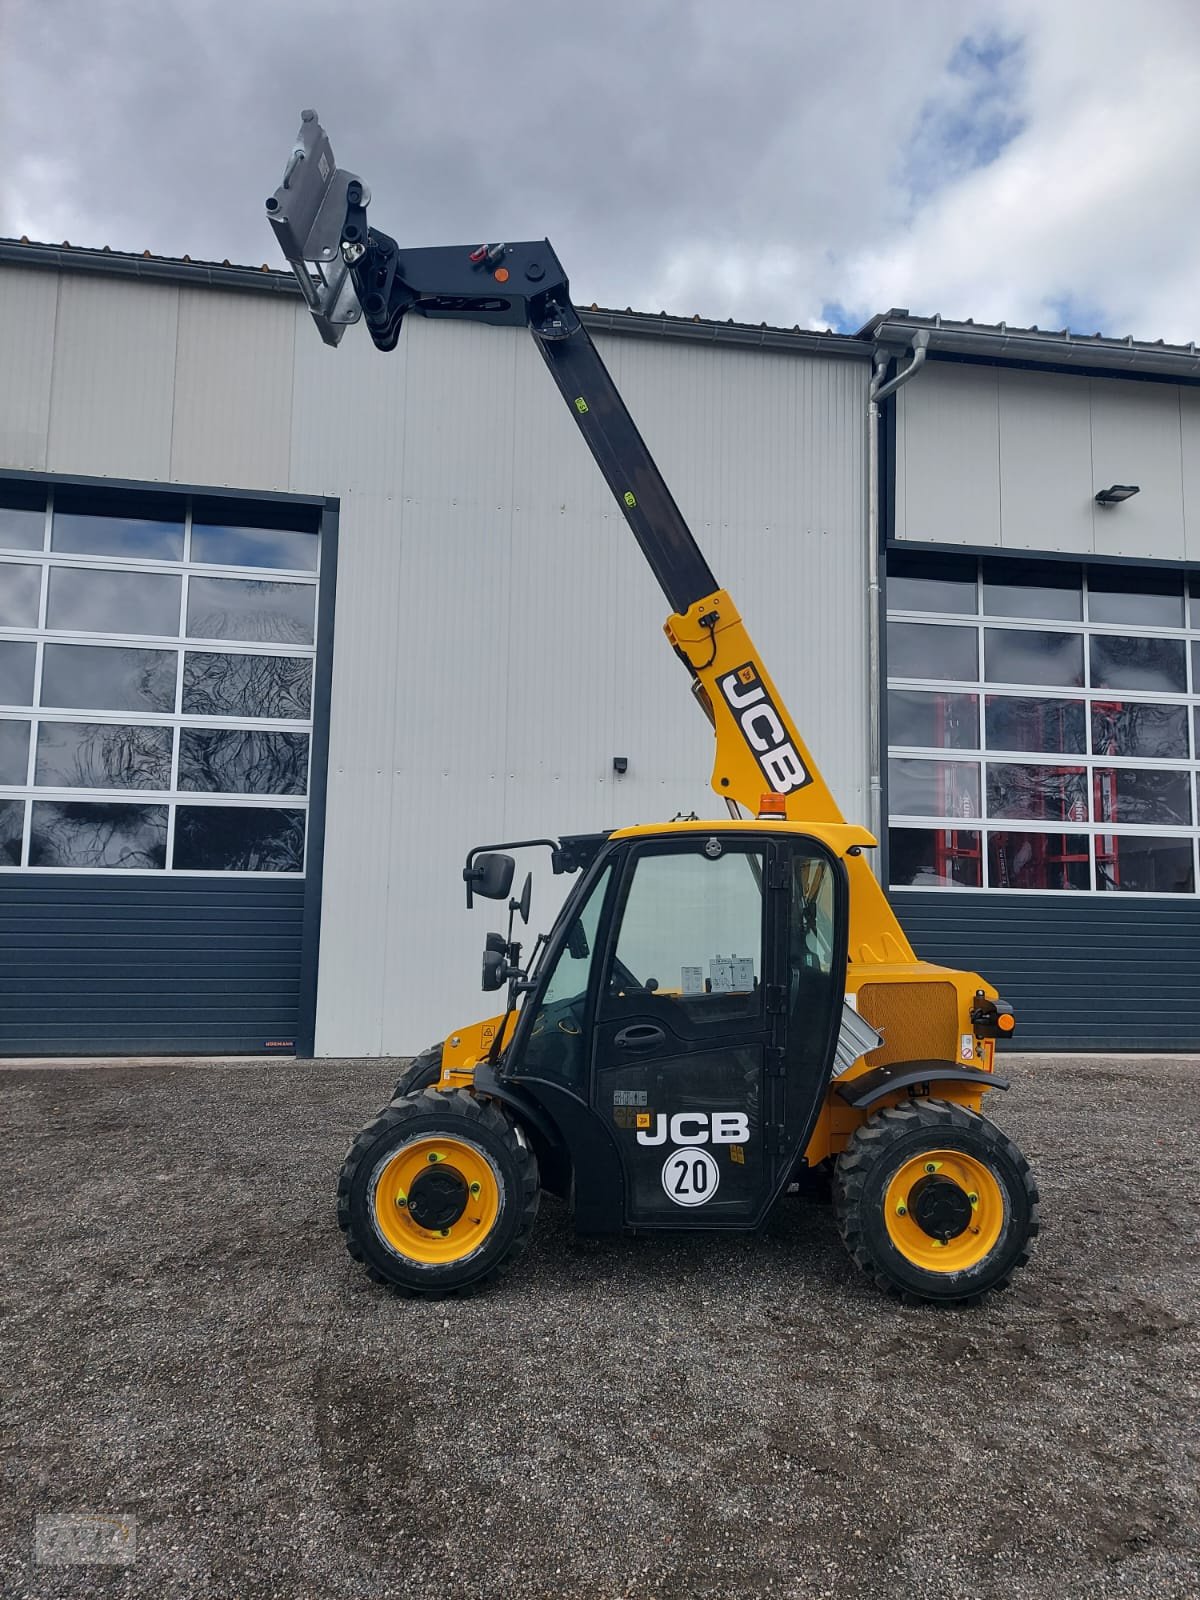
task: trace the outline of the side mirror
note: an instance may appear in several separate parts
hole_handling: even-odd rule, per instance
[[[486,992],[500,989],[504,983],[507,964],[504,953],[489,948],[483,953],[481,986]]]
[[[531,901],[532,875],[530,871],[526,877],[519,900],[510,901],[510,909],[520,915],[523,924],[528,925]]]
[[[510,856],[497,853],[484,853],[476,856],[471,866],[464,869],[469,905],[474,894],[490,899],[503,899],[509,894],[515,869],[515,860]]]

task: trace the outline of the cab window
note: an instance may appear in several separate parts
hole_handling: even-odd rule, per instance
[[[589,978],[603,903],[612,868],[606,867],[590,892],[587,899],[569,927],[535,1015],[523,1058],[522,1075],[549,1079],[576,1088],[583,1086],[586,1068],[585,1018]]]

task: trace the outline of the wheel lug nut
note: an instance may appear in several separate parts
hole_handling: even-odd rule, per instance
[[[926,1162],[924,1169],[927,1174],[932,1174],[936,1172],[937,1168],[937,1164],[933,1162]]]
[[[439,1230],[440,1237],[445,1238],[449,1237],[450,1232],[449,1228],[443,1228]]]
[[[473,1182],[470,1186],[470,1192],[472,1196],[478,1196],[481,1191],[481,1186],[479,1182]]]
[[[403,1209],[407,1207],[407,1196],[398,1193],[395,1200],[396,1207]]]
[[[974,1207],[979,1204],[979,1197],[977,1193],[972,1191],[968,1193],[967,1197],[971,1205]]]
[[[903,1203],[899,1203],[896,1208],[896,1214],[899,1216],[903,1216],[907,1214],[907,1206]]]

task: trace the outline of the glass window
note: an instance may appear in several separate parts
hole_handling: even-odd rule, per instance
[[[168,808],[164,805],[138,805],[125,802],[36,801],[32,807],[29,865],[42,867],[128,869],[161,869],[165,864]]]
[[[1190,774],[1183,771],[1157,771],[1142,769],[1097,768],[1094,773],[1096,821],[1150,825],[1189,825],[1192,821]]]
[[[889,621],[887,628],[888,672],[893,677],[974,682],[978,679],[977,632],[976,628]]]
[[[985,707],[986,740],[989,749],[1052,754],[1086,754],[1086,708],[1084,702],[1015,696],[987,696]]]
[[[1189,756],[1186,707],[1156,704],[1093,701],[1091,709],[1092,751],[1098,755],[1177,759],[1185,759]]]
[[[1093,567],[1088,571],[1089,617],[1091,622],[1158,626],[1179,628],[1184,623],[1183,582],[1181,574],[1132,568],[1123,565],[1117,566]]]
[[[974,615],[977,611],[976,558],[892,550],[887,556],[887,603],[889,609]]]
[[[0,627],[36,629],[38,625],[41,579],[41,566],[26,563],[0,562]]]
[[[316,589],[312,584],[237,579],[192,577],[189,582],[187,632],[190,637],[310,645],[314,642]]]
[[[129,647],[46,643],[44,647],[41,705],[48,707],[147,712],[170,712],[174,710],[177,666],[177,652]]]
[[[894,814],[951,817],[980,817],[980,772],[977,763],[944,762],[907,758],[892,758],[889,762],[889,808]]]
[[[1097,836],[1097,886],[1103,890],[1150,893],[1194,893],[1195,884],[1192,840],[1183,837],[1119,836]]]
[[[180,870],[300,873],[304,868],[305,814],[304,810],[241,806],[177,806],[173,866]]]
[[[93,633],[179,636],[180,580],[178,575],[127,571],[61,567],[50,570],[47,624],[51,629]]]
[[[894,827],[889,830],[889,874],[891,884],[899,886],[981,887],[981,863],[980,832],[971,830],[945,829],[925,829]]]
[[[596,951],[598,925],[612,868],[606,867],[574,920],[548,982],[533,1022],[525,1053],[523,1071],[529,1076],[549,1078],[581,1089],[585,1082],[589,1043],[584,1032],[586,999],[592,959]]]
[[[1042,820],[1084,822],[1088,820],[1086,769],[1081,768],[989,763],[987,767],[988,816],[1016,820]]]
[[[1026,684],[1044,686],[1083,686],[1083,641],[1081,635],[1031,630],[989,628],[985,629],[985,676],[988,682]]]
[[[0,865],[19,866],[21,862],[25,804],[22,799],[0,800]]]
[[[97,555],[181,562],[184,550],[184,527],[182,514],[175,520],[157,520],[135,515],[79,513],[60,509],[62,496],[60,492],[52,521],[51,548],[57,552],[81,555]]]
[[[200,715],[305,719],[311,712],[312,659],[251,654],[213,654],[188,651],[185,656],[182,709],[185,714]]]
[[[641,1010],[681,1009],[687,1024],[725,1022],[761,1012],[763,852],[729,845],[714,859],[705,854],[703,839],[693,846],[668,853],[645,853],[638,858],[624,908],[605,1004],[609,1016]]]
[[[316,572],[318,542],[316,533],[283,528],[266,528],[217,522],[193,521],[190,559],[194,562],[219,565],[259,567]]]
[[[0,784],[24,786],[27,781],[29,736],[30,726],[28,722],[11,719],[0,719]]]
[[[33,642],[0,640],[0,704],[28,707],[32,705],[34,677],[36,658],[36,646]]]
[[[199,729],[181,728],[178,785],[181,790],[207,792],[259,794],[303,794],[306,790],[309,739],[307,734],[244,729]]]
[[[1086,890],[1090,888],[1089,838],[1084,834],[1070,835],[1026,832],[993,832],[988,835],[989,885],[993,888],[1024,890]]]
[[[1183,641],[1158,638],[1094,635],[1090,638],[1092,687],[1135,691],[1186,692],[1186,665]]]
[[[40,722],[34,781],[40,786],[62,788],[124,788],[166,790],[170,788],[172,745],[172,729],[164,727],[44,721]]]
[[[983,604],[985,615],[1069,621],[1082,621],[1082,574],[1079,566],[1041,561],[1018,565],[1010,561],[987,558],[983,560]]]
[[[45,489],[38,485],[9,483],[0,485],[0,548],[32,550],[43,550],[45,525]]]
[[[890,689],[888,693],[888,738],[893,745],[959,749],[978,749],[978,696],[971,694]]]

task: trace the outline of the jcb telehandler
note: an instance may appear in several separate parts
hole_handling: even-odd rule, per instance
[[[712,786],[731,814],[721,821],[691,819],[471,849],[464,870],[467,898],[508,899],[508,932],[486,936],[482,987],[508,990],[503,1014],[455,1029],[408,1066],[389,1104],[354,1139],[339,1177],[337,1212],[350,1252],[377,1279],[415,1294],[440,1295],[474,1289],[513,1261],[529,1240],[543,1186],[567,1199],[580,1232],[757,1229],[795,1180],[832,1169],[837,1221],[853,1260],[884,1289],[911,1301],[966,1302],[1007,1283],[1037,1234],[1037,1191],[1022,1153],[979,1111],[985,1091],[1008,1086],[992,1071],[995,1040],[1013,1030],[1012,1012],[979,976],[918,961],[863,854],[876,840],[842,818],[730,599],[712,575],[572,304],[563,270],[547,241],[407,249],[366,223],[367,187],[337,165],[315,112],[306,111],[282,184],[266,204],[270,222],[328,345],[361,317],[381,352],[395,349],[405,313],[527,327],[672,609],[664,630],[716,735]],[[522,967],[513,914],[528,918],[528,888],[510,900],[516,847],[547,846],[554,871],[578,875],[552,928]]]

